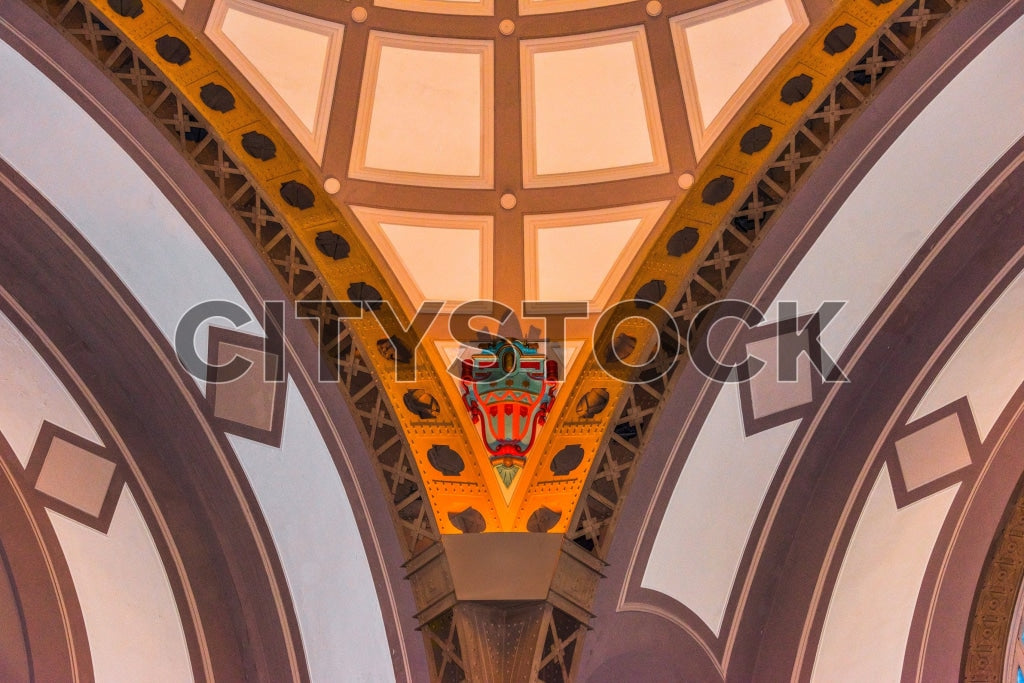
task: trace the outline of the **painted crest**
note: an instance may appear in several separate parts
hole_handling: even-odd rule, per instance
[[[516,340],[500,340],[482,348],[480,352],[462,363],[462,382],[465,404],[474,422],[480,425],[482,437],[492,464],[505,485],[509,487],[518,471],[523,465],[540,427],[544,422],[554,400],[558,374],[558,364],[539,353],[535,345]]]

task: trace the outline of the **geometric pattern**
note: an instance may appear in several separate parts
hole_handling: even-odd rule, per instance
[[[689,121],[696,154],[699,159],[724,130],[743,104],[809,25],[802,3],[797,0],[732,0],[672,18],[670,22]]]
[[[316,161],[320,162],[323,156],[342,45],[344,26],[246,0],[218,0],[211,12],[206,28],[207,35],[234,64],[274,110]]]
[[[739,387],[745,434],[751,436],[766,429],[803,417],[803,408],[813,400],[817,389],[822,383],[820,372],[811,363],[808,334],[798,338],[798,333],[787,332],[777,337],[775,323],[749,330],[747,337],[751,339],[745,347],[753,368],[756,358],[764,364],[748,381],[740,382]],[[787,355],[784,359],[780,357],[781,343],[786,338]],[[800,353],[794,364],[789,365],[790,356],[797,349]],[[802,331],[814,322],[802,324],[798,321],[797,329]],[[796,371],[795,377],[784,376],[792,370]],[[787,367],[779,366],[782,360],[786,361]]]
[[[921,418],[914,420],[897,432],[893,443],[887,447],[886,463],[889,473],[897,510],[963,481],[974,464],[981,447],[981,441],[968,399],[962,397],[952,403]]]
[[[270,343],[262,338],[221,327],[209,327],[209,351],[210,375],[207,379],[207,399],[213,407],[214,421],[225,431],[275,447],[280,447],[283,425],[286,385],[282,368],[282,358],[269,350]],[[243,364],[245,369],[239,375],[232,370],[232,379],[217,381],[218,375]]]
[[[51,423],[44,421],[25,472],[26,481],[43,497],[45,507],[106,534],[109,528],[124,482],[118,463],[111,459],[108,450]]]

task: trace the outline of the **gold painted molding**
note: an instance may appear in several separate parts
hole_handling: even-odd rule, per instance
[[[377,351],[377,341],[386,336],[370,313],[347,322],[360,349],[390,401],[415,460],[441,533],[460,533],[448,516],[472,506],[483,516],[487,531],[525,531],[530,515],[543,505],[562,514],[550,533],[565,533],[589,474],[589,470],[624,397],[626,386],[603,372],[592,351],[608,346],[609,326],[597,331],[597,345],[587,344],[578,352],[584,356],[573,365],[508,504],[473,425],[460,403],[454,382],[444,376],[446,363],[437,347],[428,341],[420,346],[416,382],[398,382],[392,364]],[[366,282],[392,303],[402,326],[409,325],[408,315],[398,303],[404,299],[392,275],[375,264],[374,251],[363,231],[347,223],[341,210],[322,189],[318,175],[309,168],[242,83],[236,82],[202,38],[196,38],[174,13],[155,0],[142,0],[144,12],[133,19],[117,15],[104,0],[87,1],[158,69],[183,99],[209,122],[216,138],[233,154],[254,186],[259,188],[300,245],[322,281],[325,296],[343,300],[350,283]],[[776,156],[779,146],[809,114],[818,100],[885,23],[904,7],[904,3],[873,4],[870,0],[838,0],[826,21],[803,38],[803,42],[705,156],[693,188],[675,201],[627,272],[634,274],[611,290],[612,300],[629,296],[650,279],[663,279],[668,289],[663,302],[678,301],[720,226],[748,193],[745,189]],[[428,463],[427,452],[434,445],[446,445],[463,456],[466,467],[460,476],[443,476]],[[746,128],[766,122],[776,130],[775,144],[753,155],[741,154],[738,143]],[[189,46],[193,58],[182,67],[167,63],[156,52],[155,39],[165,35],[177,36]],[[701,240],[690,253],[680,258],[667,256],[666,245],[674,230],[681,224],[698,228]],[[831,56],[822,51],[823,38],[833,27],[847,23],[857,27],[856,41],[846,52]],[[403,396],[413,388],[430,393],[440,406],[436,419],[419,419],[403,406]],[[326,229],[342,235],[352,248],[349,257],[338,262],[326,257],[315,247],[316,234]],[[269,137],[277,147],[277,157],[265,162],[251,158],[242,148],[242,135],[255,130]],[[785,105],[777,93],[788,79],[803,72],[814,77],[812,92],[799,104]],[[200,87],[215,82],[229,89],[235,97],[235,108],[225,114],[207,107],[200,98]],[[581,444],[584,460],[569,476],[555,476],[549,468],[553,457],[563,446]],[[280,184],[293,180],[307,185],[315,196],[314,206],[302,211],[279,199]],[[708,182],[722,174],[734,178],[736,188],[728,200],[714,206],[703,204],[699,195]],[[608,406],[595,418],[578,417],[575,407],[591,388],[608,391]],[[650,324],[633,319],[621,326],[639,340],[631,359],[642,357],[655,341]]]
[[[646,283],[655,279],[664,281],[668,291],[659,303],[670,311],[681,298],[722,226],[736,208],[750,193],[750,187],[776,158],[782,145],[814,110],[820,99],[852,65],[881,29],[904,10],[906,3],[888,2],[876,6],[872,0],[838,0],[824,20],[805,35],[789,58],[778,66],[774,77],[761,85],[753,101],[749,102],[703,158],[693,186],[677,199],[655,229],[655,236],[634,260],[633,275],[617,286],[611,300],[629,299]],[[594,343],[585,348],[586,362],[576,363],[552,410],[552,418],[534,448],[537,453],[528,463],[529,487],[520,487],[512,502],[517,511],[515,529],[523,529],[532,512],[544,506],[563,513],[552,532],[566,533],[593,463],[628,393],[627,385],[607,375],[596,358],[609,347],[616,320],[611,316],[591,335]],[[636,349],[627,360],[635,364],[652,350],[658,338],[649,322],[626,321],[617,329],[637,338]],[[565,446],[578,444],[584,449],[583,461],[570,477],[554,477],[550,465],[555,455]],[[766,124],[774,129],[772,144],[751,155],[740,152],[739,140],[750,127]],[[787,106],[778,95],[786,81],[803,73],[813,77],[812,90],[801,102]],[[824,38],[833,29],[845,23],[856,28],[856,39],[847,50],[831,56],[823,50]],[[685,225],[699,231],[699,241],[691,251],[678,258],[668,255],[667,244],[674,232]],[[608,391],[608,406],[595,418],[583,419],[576,414],[576,407],[589,391],[598,389]],[[735,186],[728,199],[713,206],[703,203],[702,192],[708,183],[720,176],[732,177]]]
[[[259,188],[283,224],[293,234],[307,260],[316,268],[328,299],[344,300],[350,283],[365,282],[378,290],[385,301],[394,302],[395,315],[403,326],[409,326],[409,319],[398,303],[397,288],[375,262],[361,232],[352,227],[322,187],[319,180],[243,85],[237,82],[209,48],[172,11],[154,0],[142,0],[143,12],[133,19],[116,14],[107,2],[88,0],[90,5],[161,72],[174,90],[210,124],[213,135],[229,150],[253,185]],[[452,402],[443,384],[444,361],[432,344],[422,344],[416,382],[399,382],[395,376],[394,365],[377,351],[377,341],[387,336],[368,311],[360,318],[346,321],[361,351],[392,403],[393,412],[409,444],[441,533],[459,533],[447,515],[473,506],[483,517],[489,531],[510,529],[512,518],[485,456],[479,455],[473,427],[466,411]],[[433,445],[446,445],[462,455],[467,466],[460,477],[444,477],[430,466],[426,454]],[[403,406],[403,396],[413,388],[426,391],[440,404],[436,419],[419,419]],[[181,67],[165,62],[156,51],[156,39],[165,35],[175,36],[188,45],[192,58]],[[329,230],[342,235],[352,248],[349,257],[336,262],[321,253],[314,244],[318,232]],[[253,130],[269,137],[277,148],[276,156],[267,162],[254,159],[243,150],[242,135]],[[212,109],[202,102],[199,89],[211,82],[226,87],[235,98],[235,107],[226,113]],[[289,180],[305,184],[315,195],[314,206],[301,210],[280,199],[280,186]]]

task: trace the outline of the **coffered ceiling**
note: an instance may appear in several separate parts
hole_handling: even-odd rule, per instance
[[[100,9],[161,66],[245,167],[244,172],[300,244],[312,278],[296,297],[356,300],[360,318],[343,312],[387,393],[425,483],[442,533],[459,532],[461,514],[480,515],[485,530],[524,530],[537,513],[555,521],[543,531],[566,531],[590,467],[627,386],[603,367],[615,357],[632,373],[661,348],[654,324],[617,304],[640,298],[639,310],[673,303],[737,200],[812,105],[892,10],[875,4],[736,0],[700,6],[690,0],[605,5],[539,0],[516,7],[430,0],[382,5],[325,5],[299,0],[271,5],[250,0],[188,0],[184,7],[119,5]],[[479,352],[479,344],[451,331],[460,327],[477,336],[497,333],[528,340],[555,354],[558,376],[521,459],[501,459],[488,449],[466,401],[455,362]],[[451,449],[464,464],[457,472],[436,465],[436,448]],[[428,324],[416,312],[426,301],[441,301],[441,315]],[[584,455],[563,473],[553,459],[567,449]],[[158,33],[181,43],[181,57],[160,49]],[[496,305],[461,309],[459,321],[448,321],[461,303],[492,299]],[[381,307],[402,330],[382,329],[377,320]],[[746,244],[749,221],[736,224],[735,240]],[[779,169],[791,177],[807,163],[802,158]],[[564,344],[552,325],[567,315]],[[770,195],[788,181],[780,177],[766,186]],[[415,363],[415,373],[396,373],[396,365]],[[287,277],[293,281],[305,268],[293,263]],[[521,302],[536,302],[527,315]]]
[[[453,0],[390,0],[369,6],[307,7],[298,2],[271,5],[251,0],[192,1],[202,8],[185,8],[216,48],[270,106],[322,176],[338,180],[335,201],[359,223],[411,303],[438,297],[453,303],[496,295],[504,304],[522,299],[585,301],[598,312],[672,202],[699,171],[699,161],[809,24],[808,14],[821,14],[824,7],[806,7],[798,0],[729,0],[702,7],[688,1],[672,5],[560,0],[522,0],[517,23],[488,4]],[[418,224],[381,231],[380,210],[422,216]],[[474,222],[495,225],[496,238],[455,232]],[[431,14],[480,15],[439,23]]]
[[[20,97],[0,99],[0,243],[0,377],[0,463],[65,571],[54,579],[77,595],[69,627],[86,672],[164,671],[172,678],[244,678],[251,659],[274,680],[335,677],[477,679],[532,655],[531,680],[723,680],[771,677],[941,680],[974,647],[989,668],[1007,641],[1018,644],[1020,606],[998,607],[1020,586],[990,535],[1016,536],[1004,509],[1021,469],[1022,301],[1020,206],[1024,80],[1006,65],[1020,54],[1023,2],[939,0],[765,0],[617,2],[613,0],[75,0],[41,3],[49,27],[18,2],[0,12],[0,83]],[[544,367],[545,417],[524,457],[494,455],[474,382],[460,381],[489,332],[525,341],[516,358],[558,360],[557,374]],[[665,345],[673,327],[695,323],[701,306],[726,297],[752,302],[771,318],[789,301],[809,326],[798,334],[776,324],[699,335],[766,361],[762,373],[740,384],[720,383]],[[203,323],[193,334],[196,351],[214,365],[240,355],[256,369],[235,383],[186,374],[177,333],[186,310],[215,299],[232,306],[248,324]],[[10,624],[12,596],[34,585],[23,544],[3,538],[0,621]],[[837,383],[814,372],[816,351],[833,354],[847,376]],[[278,321],[259,313],[286,297],[281,349],[269,349]],[[781,379],[782,345],[799,347],[797,380]],[[539,601],[527,637],[513,634],[523,601]],[[504,321],[488,306],[458,307],[489,298],[517,313]],[[974,590],[980,571],[996,571],[988,600]],[[456,339],[448,323],[473,324],[474,342]],[[993,629],[990,613],[1012,611],[1014,623]],[[67,59],[68,39],[84,46],[89,58]],[[416,314],[427,302],[440,302],[438,319]],[[507,601],[482,619],[479,601]],[[617,374],[602,367],[616,357],[629,367]],[[934,43],[921,36],[952,18]],[[501,623],[502,647],[484,637]],[[845,301],[833,321],[821,311]]]

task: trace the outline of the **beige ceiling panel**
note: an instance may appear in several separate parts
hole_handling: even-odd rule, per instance
[[[655,202],[647,204],[562,214],[530,215],[524,217],[526,280],[526,295],[529,300],[556,302],[588,302],[592,310],[603,310],[613,290],[625,275],[633,258],[648,236],[669,202]]]
[[[475,15],[490,16],[494,14],[493,0],[374,0],[374,5],[394,9],[442,14],[459,15]]]
[[[605,181],[665,173],[669,166],[644,28],[637,26],[586,35],[522,41],[521,52],[524,181],[525,187],[542,187]]]
[[[544,14],[593,8],[625,3],[629,0],[518,0],[518,11],[521,16]]]
[[[407,304],[412,311],[425,301],[446,301],[445,310],[450,311],[461,302],[489,298],[493,290],[493,217],[418,213],[359,207],[351,207],[354,213],[370,235],[400,282],[408,298]]]
[[[341,51],[344,26],[249,0],[218,0],[213,7],[206,28],[207,35],[269,104],[318,163],[322,161]]]
[[[801,0],[731,0],[726,2],[672,18],[670,22],[694,146],[698,159],[703,155],[809,24]]]
[[[400,184],[484,189],[493,187],[493,45],[492,41],[431,38],[378,32],[370,32],[349,174],[355,178]]]

